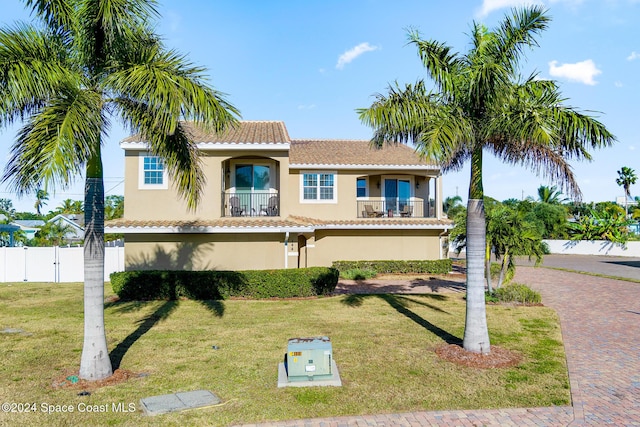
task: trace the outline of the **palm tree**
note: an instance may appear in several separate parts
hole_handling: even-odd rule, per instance
[[[618,185],[623,187],[625,194],[625,217],[629,216],[628,215],[628,197],[631,197],[630,186],[636,183],[637,177],[634,170],[626,166],[621,168],[621,170],[617,171],[619,177],[615,180]]]
[[[490,353],[484,296],[485,219],[482,177],[483,150],[492,153],[507,163],[527,166],[568,188],[572,196],[579,197],[580,191],[568,162],[573,159],[591,159],[588,148],[612,145],[616,138],[595,119],[564,105],[556,82],[538,79],[534,74],[522,82],[519,78],[519,64],[526,48],[537,45],[536,36],[548,27],[549,18],[540,6],[532,6],[527,8],[515,9],[492,31],[475,22],[471,29],[472,48],[464,55],[456,53],[444,43],[422,40],[418,31],[409,31],[410,43],[416,46],[428,74],[433,81],[434,89],[429,91],[424,80],[413,84],[390,86],[388,95],[378,94],[370,108],[357,110],[361,120],[375,130],[371,145],[380,146],[389,143],[414,143],[419,154],[440,164],[443,172],[458,170],[469,160],[471,173],[467,214],[467,305],[463,346],[469,352]]]
[[[447,216],[451,218],[455,217],[462,207],[463,207],[462,202],[462,198],[457,195],[450,197],[446,197],[443,202],[443,211]]]
[[[0,30],[0,123],[4,125],[25,119],[18,133],[3,179],[10,182],[12,189],[20,194],[45,186],[68,188],[77,175],[85,174],[84,218],[85,224],[84,342],[79,375],[82,379],[96,380],[110,376],[112,372],[104,328],[104,189],[101,150],[113,119],[120,120],[132,132],[141,133],[149,143],[150,152],[162,158],[177,190],[186,198],[189,209],[196,206],[204,185],[198,150],[182,121],[189,120],[207,132],[221,131],[235,122],[238,112],[221,94],[208,86],[203,69],[192,65],[181,54],[165,48],[150,26],[157,13],[155,0],[26,0],[39,25],[20,24]]]
[[[38,215],[41,215],[41,208],[45,205],[46,205],[45,201],[49,200],[49,195],[47,191],[41,189],[37,189],[36,192],[36,201],[34,206]]]
[[[60,214],[79,214],[83,213],[82,201],[70,199],[66,199],[61,202],[59,207],[57,208],[56,212]]]
[[[554,204],[560,204],[566,201],[567,199],[561,198],[562,192],[558,190],[556,186],[542,186],[537,189],[539,201],[543,203]]]

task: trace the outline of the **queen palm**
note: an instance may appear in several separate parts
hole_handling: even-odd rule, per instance
[[[152,33],[150,23],[157,14],[155,0],[24,0],[38,20],[35,25],[21,24],[0,30],[0,121],[3,126],[22,120],[23,126],[18,132],[4,176],[18,194],[23,194],[44,186],[67,188],[78,175],[85,174],[85,225],[84,342],[80,366],[80,378],[95,380],[110,376],[112,368],[107,349],[104,327],[104,192],[101,150],[113,119],[119,119],[129,130],[142,134],[149,143],[150,152],[162,158],[176,188],[186,198],[188,207],[195,207],[204,184],[197,148],[180,121],[190,120],[207,131],[219,131],[236,121],[237,111],[220,94],[208,86],[202,68],[195,67],[174,51],[165,49],[157,36]]]
[[[628,198],[631,197],[630,186],[636,183],[637,177],[634,170],[625,166],[621,168],[621,170],[617,171],[618,175],[616,182],[618,185],[623,187],[625,194],[625,217],[628,217]]]
[[[357,110],[361,120],[374,129],[372,144],[378,146],[388,143],[414,143],[419,154],[440,164],[443,172],[458,170],[469,160],[471,172],[467,213],[467,305],[463,347],[469,352],[490,353],[484,298],[484,256],[486,235],[482,177],[483,151],[490,152],[507,163],[526,166],[567,188],[572,196],[579,197],[580,191],[568,162],[573,159],[591,159],[587,148],[609,146],[616,139],[595,119],[564,105],[556,83],[531,76],[526,79],[519,79],[519,66],[526,48],[537,46],[536,37],[547,28],[549,20],[543,8],[533,6],[514,10],[492,31],[475,22],[471,28],[471,49],[465,54],[456,53],[442,42],[423,40],[417,32],[409,31],[409,42],[415,46],[433,84],[433,89],[428,90],[425,81],[421,80],[414,84],[390,86],[388,94],[378,94],[370,108]]]

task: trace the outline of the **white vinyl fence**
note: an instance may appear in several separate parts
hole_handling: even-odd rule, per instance
[[[607,241],[581,241],[559,240],[543,240],[547,243],[552,254],[594,255],[617,256],[640,257],[640,241],[630,241],[623,245],[614,243]]]
[[[84,277],[83,247],[0,247],[0,282],[82,282]],[[109,281],[109,275],[113,272],[124,271],[124,247],[106,247],[105,252],[105,281]]]

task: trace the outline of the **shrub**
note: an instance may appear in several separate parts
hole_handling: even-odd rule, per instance
[[[376,272],[372,270],[362,269],[352,269],[344,271],[340,271],[340,277],[350,280],[364,280],[369,279],[376,276]]]
[[[389,273],[412,273],[435,274],[448,274],[452,269],[452,259],[442,259],[440,260],[420,260],[398,261],[383,260],[375,261],[334,261],[332,266],[340,271],[357,270],[371,270],[378,274]]]
[[[536,304],[541,302],[541,296],[539,292],[533,290],[524,284],[513,283],[506,286],[504,286],[495,290],[493,295],[501,302],[513,302],[525,304]]]
[[[228,271],[133,271],[111,273],[111,283],[113,291],[123,300],[151,300],[155,299],[174,300],[182,297],[196,300],[221,299],[232,297],[261,298],[281,298],[304,297],[330,294],[336,287],[339,273],[335,268],[313,267],[303,269]]]
[[[496,285],[499,278],[502,267],[501,263],[491,263],[490,270],[492,282]],[[505,275],[503,279],[503,285],[508,284],[513,278],[515,273],[515,269],[510,269],[506,268]]]

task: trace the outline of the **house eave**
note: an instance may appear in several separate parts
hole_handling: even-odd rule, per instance
[[[383,170],[396,171],[400,170],[405,171],[410,170],[433,171],[438,171],[441,169],[437,166],[431,165],[391,165],[369,164],[294,164],[290,164],[289,169],[314,170],[322,170],[326,169],[339,170],[357,170],[368,169]]]
[[[223,151],[227,150],[252,151],[288,151],[290,148],[290,143],[238,143],[228,142],[224,143],[214,142],[200,142],[196,144],[198,149],[205,151]],[[136,151],[148,151],[150,148],[149,144],[145,142],[121,142],[120,147],[125,150]]]
[[[105,233],[136,234],[226,234],[231,233],[254,234],[279,233],[304,233],[313,232],[315,228],[309,227],[224,227],[202,226],[185,227],[177,226],[135,226],[131,227],[105,227]]]

